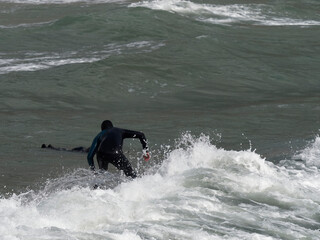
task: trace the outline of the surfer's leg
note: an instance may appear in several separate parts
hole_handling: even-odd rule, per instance
[[[76,147],[71,149],[71,151],[78,152],[86,152],[87,149],[81,146],[80,147]]]
[[[137,176],[130,163],[128,160],[123,154],[119,154],[118,156],[117,154],[111,163],[115,166],[120,170],[121,170],[126,174],[124,175],[129,176],[133,178],[136,178]]]
[[[99,169],[102,169],[107,171],[108,169],[108,163],[109,163],[106,158],[103,158],[99,156],[98,155],[97,160],[99,167]]]

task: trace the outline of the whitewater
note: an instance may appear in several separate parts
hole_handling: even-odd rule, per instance
[[[294,156],[295,160],[285,160],[276,165],[268,161],[251,149],[240,151],[225,150],[212,144],[208,136],[195,137],[190,134],[184,134],[174,149],[168,150],[162,163],[151,167],[135,180],[128,180],[123,176],[105,172],[95,175],[87,169],[78,169],[68,174],[55,179],[50,179],[38,190],[32,190],[7,197],[2,197],[0,201],[0,234],[4,240],[21,239],[152,239],[318,239],[320,224],[319,220],[320,202],[320,173],[318,168],[320,155],[319,136],[302,151]],[[92,189],[94,184],[100,185],[99,189]]]

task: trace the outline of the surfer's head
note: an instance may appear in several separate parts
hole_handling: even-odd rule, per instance
[[[105,130],[106,129],[114,127],[113,126],[112,122],[109,120],[104,120],[101,125],[101,130]]]

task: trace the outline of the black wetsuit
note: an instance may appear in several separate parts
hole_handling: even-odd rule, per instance
[[[140,132],[123,129],[111,127],[102,131],[97,135],[93,141],[87,157],[88,162],[90,167],[94,169],[94,163],[93,158],[96,153],[97,155],[97,160],[100,169],[108,170],[108,164],[111,163],[120,170],[123,170],[126,176],[136,177],[136,174],[131,165],[123,153],[122,149],[123,143],[123,139],[128,138],[139,138],[140,141],[144,150],[148,151],[147,142],[144,134]]]
[[[71,149],[62,148],[58,147],[55,147],[50,144],[48,145],[42,144],[41,148],[45,148],[59,151],[64,151],[75,152],[79,152],[88,153],[90,148],[86,148],[81,146],[80,147],[76,147]]]

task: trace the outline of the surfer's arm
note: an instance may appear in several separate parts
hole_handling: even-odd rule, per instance
[[[97,150],[98,146],[98,141],[100,137],[101,133],[99,133],[94,139],[88,153],[87,158],[88,163],[91,169],[94,169],[94,162],[93,158]]]
[[[123,138],[139,138],[140,142],[142,145],[144,151],[148,152],[148,147],[147,140],[144,134],[144,133],[136,131],[129,130],[125,130],[124,128],[123,132],[124,130],[123,134]]]

